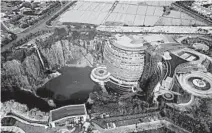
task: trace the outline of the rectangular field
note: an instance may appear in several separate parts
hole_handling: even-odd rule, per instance
[[[138,1],[136,2],[129,1],[127,2],[119,2],[113,11],[105,21],[106,22],[112,22],[110,21],[117,22],[122,22],[122,24],[138,26],[140,25],[153,26],[159,19],[159,17],[161,17],[163,13],[163,7],[158,6],[154,5],[140,5]],[[155,4],[151,2],[149,2],[152,4]],[[116,17],[116,19],[113,18]],[[115,15],[117,16],[114,16]]]
[[[124,25],[124,24],[132,26],[143,26],[166,25],[183,25],[200,24],[202,23],[198,21],[184,13],[177,11],[171,10],[170,14],[166,15],[163,15],[164,11],[163,10],[163,6],[166,6],[171,4],[173,2],[169,1],[147,1],[143,2],[135,1],[119,1],[116,6],[115,1],[98,1],[78,1],[71,7],[57,18],[57,21],[63,23],[83,23],[99,25],[108,23],[109,21],[109,24],[115,24],[115,23],[119,24]]]
[[[67,11],[60,15],[59,20],[62,23],[84,23],[100,25],[103,21],[104,20],[108,13],[110,8],[112,7],[113,3],[109,2],[97,2],[88,1],[84,2],[77,2],[74,6],[70,7]],[[116,17],[112,15],[110,18],[112,22],[115,18]]]

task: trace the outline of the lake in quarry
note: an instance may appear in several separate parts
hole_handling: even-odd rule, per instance
[[[24,91],[19,88],[14,89],[14,91],[3,91],[1,92],[2,96],[2,102],[8,101],[13,99],[18,102],[27,105],[29,109],[35,108],[35,107],[40,109],[42,111],[48,111],[54,108],[56,108],[54,107],[49,106],[47,102],[44,100],[42,98],[48,98],[53,99],[55,103],[57,108],[63,106],[71,104],[81,104],[86,103],[87,100],[90,92],[96,91],[100,90],[100,87],[90,79],[90,73],[92,69],[91,67],[77,68],[79,67],[63,67],[58,71],[62,74],[46,83],[43,87],[39,88],[36,92],[38,96],[42,97],[41,99],[37,97],[31,93],[26,91]]]
[[[90,73],[92,69],[93,68],[87,67],[82,68],[74,67],[64,67],[59,70],[59,71],[61,74],[61,75],[53,79],[48,82],[42,87],[38,89],[37,94],[42,97],[47,97],[51,98],[55,101],[56,105],[59,104],[78,104],[85,103],[87,100],[89,96],[89,93],[95,90],[99,90],[99,86],[93,82],[90,78]]]

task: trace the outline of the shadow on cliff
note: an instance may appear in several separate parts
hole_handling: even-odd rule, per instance
[[[35,96],[30,92],[24,91],[17,87],[4,87],[4,89],[2,89],[1,94],[1,101],[4,102],[11,100],[15,100],[15,101],[20,103],[22,104],[26,104],[29,109],[37,108],[41,110],[41,111],[45,111],[46,112],[53,108],[49,106],[47,102]]]
[[[36,92],[37,95],[43,98],[53,98],[54,94],[54,92],[46,88],[42,87],[40,88],[38,88]]]
[[[91,91],[89,90],[80,90],[74,93],[73,93],[68,97],[65,96],[61,94],[57,94],[50,90],[46,88],[39,88],[37,91],[37,95],[41,96],[40,97],[53,99],[55,103],[57,106],[57,108],[63,106],[73,104],[81,104],[86,103],[88,98],[89,98],[89,95]],[[100,90],[100,86],[96,84],[95,84],[92,91],[98,91]]]

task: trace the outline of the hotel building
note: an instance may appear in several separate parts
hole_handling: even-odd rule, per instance
[[[117,34],[114,38],[109,41],[108,42],[105,46],[103,54],[104,58],[104,63],[109,73],[110,73],[109,82],[106,83],[106,85],[113,89],[117,92],[120,93],[124,93],[132,91],[132,89],[137,87],[138,81],[143,71],[144,63],[144,59],[145,51],[147,48],[146,42],[141,35],[124,35]]]

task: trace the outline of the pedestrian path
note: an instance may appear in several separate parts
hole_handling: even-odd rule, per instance
[[[18,133],[24,133],[26,132],[21,129],[21,128],[14,126],[1,126],[1,132],[4,131]]]

